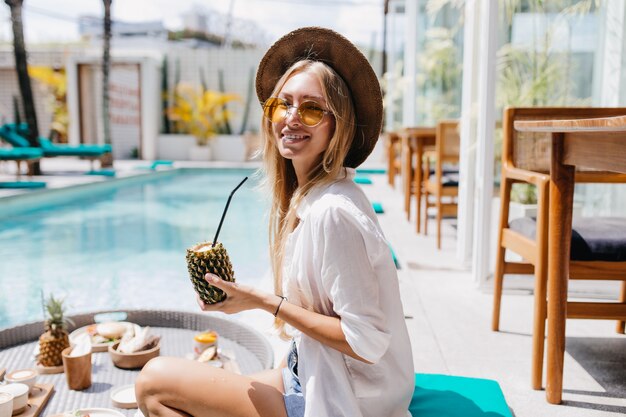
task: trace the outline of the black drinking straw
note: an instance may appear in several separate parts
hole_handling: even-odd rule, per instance
[[[216,245],[218,237],[227,211],[232,197],[235,192],[239,189],[248,178],[247,175],[235,188],[230,194],[229,196],[224,210],[213,242],[212,247]]]

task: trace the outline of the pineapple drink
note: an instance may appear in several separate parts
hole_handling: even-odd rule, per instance
[[[232,265],[226,250],[221,243],[217,243],[219,234],[232,197],[233,195],[249,177],[244,177],[242,181],[233,189],[229,196],[213,241],[200,243],[188,249],[186,257],[190,278],[195,289],[202,300],[207,304],[214,304],[225,299],[226,295],[223,291],[207,283],[204,277],[206,273],[212,273],[227,281],[234,282],[235,280]]]
[[[211,242],[206,242],[195,245],[187,250],[186,258],[190,277],[194,288],[204,302],[208,304],[213,304],[221,301],[226,298],[226,294],[219,289],[209,284],[204,277],[206,273],[212,273],[227,281],[234,282],[235,280],[232,266],[227,252],[221,243],[217,243],[214,247]]]

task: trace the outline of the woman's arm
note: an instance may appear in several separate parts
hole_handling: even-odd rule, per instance
[[[367,363],[371,363],[356,354],[347,341],[341,326],[340,318],[332,317],[307,310],[285,300],[280,306],[277,316],[293,327],[310,337],[353,358]],[[198,302],[203,311],[220,311],[230,314],[251,309],[261,309],[273,314],[277,311],[281,298],[273,294],[265,293],[254,288],[236,283],[225,281],[214,275],[208,274],[204,277],[210,284],[224,291],[227,295],[227,300],[211,305],[203,303],[198,296]]]

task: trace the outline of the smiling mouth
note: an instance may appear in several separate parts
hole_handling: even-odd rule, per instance
[[[302,135],[286,134],[281,136],[281,138],[284,143],[295,143],[300,142],[306,140],[310,138],[310,136],[306,135]]]

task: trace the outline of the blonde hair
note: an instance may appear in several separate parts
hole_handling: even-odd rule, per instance
[[[305,72],[313,75],[320,81],[323,96],[329,109],[335,117],[335,128],[327,148],[321,156],[319,163],[311,170],[305,183],[299,185],[291,160],[282,157],[279,152],[270,121],[263,117],[261,130],[264,141],[263,157],[267,183],[272,193],[272,201],[269,219],[270,258],[274,277],[274,289],[276,294],[283,295],[282,286],[283,281],[282,272],[283,257],[286,238],[297,226],[296,210],[303,197],[307,195],[314,186],[332,183],[342,172],[344,160],[351,146],[355,132],[355,111],[350,92],[345,82],[331,67],[320,61],[302,60],[292,65],[278,81],[271,95],[273,97],[278,95],[288,80],[294,75]],[[284,322],[276,318],[275,324],[283,336]]]

